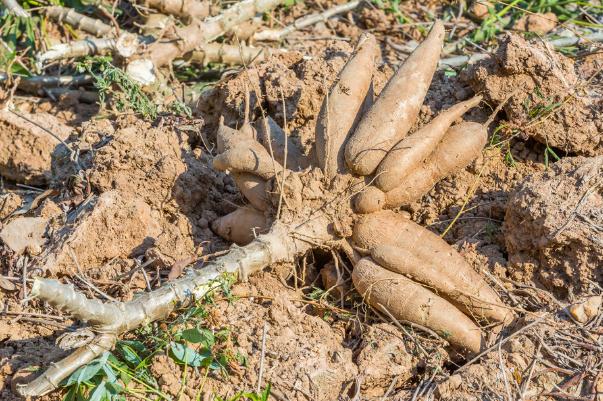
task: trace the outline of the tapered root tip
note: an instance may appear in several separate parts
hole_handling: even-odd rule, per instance
[[[381,210],[385,205],[386,201],[386,197],[385,193],[376,187],[371,186],[368,187],[362,192],[356,195],[353,200],[353,208],[356,213],[362,214],[366,214],[375,212]]]

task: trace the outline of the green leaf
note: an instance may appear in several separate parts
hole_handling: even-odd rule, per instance
[[[137,352],[139,354],[143,354],[147,352],[148,352],[148,350],[146,346],[141,342],[136,340],[123,340],[119,342],[119,345],[126,345]]]
[[[135,367],[139,365],[143,360],[138,354],[130,345],[126,344],[119,344],[119,351],[121,351],[121,353],[126,362],[128,362],[130,365]]]
[[[107,391],[106,386],[106,382],[103,380],[94,390],[91,395],[88,401],[101,401],[109,398],[110,395]]]
[[[213,333],[209,330],[204,328],[193,328],[182,331],[181,337],[188,342],[193,343],[199,343],[203,344],[207,348],[211,348],[215,343],[215,337]]]
[[[201,354],[186,346],[180,343],[172,342],[170,344],[170,348],[173,359],[177,362],[193,367],[207,366],[211,361],[211,355],[208,351]]]
[[[69,390],[65,395],[63,398],[63,401],[75,401],[78,389],[78,386],[74,386],[69,389]]]
[[[113,383],[117,382],[117,376],[115,372],[113,370],[110,365],[106,364],[102,367],[105,374],[109,383]]]
[[[123,392],[124,391],[124,387],[118,383],[106,383],[106,387],[109,394],[110,392],[111,396],[113,396],[117,395]]]
[[[75,384],[75,383],[80,384],[88,381],[94,377],[103,367],[106,363],[109,356],[109,352],[105,352],[99,359],[93,361],[87,365],[84,366],[75,371],[69,378],[64,386],[69,386]]]

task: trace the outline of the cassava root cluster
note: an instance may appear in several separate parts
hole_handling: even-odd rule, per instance
[[[238,130],[220,125],[217,137],[218,154],[213,161],[215,169],[229,172],[249,204],[213,222],[212,227],[218,234],[236,243],[227,254],[216,258],[201,269],[188,271],[186,275],[130,302],[105,304],[87,299],[71,287],[53,280],[37,279],[31,294],[85,321],[97,335],[92,347],[84,346],[53,366],[32,382],[18,389],[23,396],[38,396],[53,390],[61,380],[111,347],[120,334],[153,321],[165,318],[178,307],[186,306],[212,288],[212,281],[225,272],[236,273],[242,279],[273,263],[292,262],[313,248],[340,248],[354,265],[352,279],[357,290],[371,306],[399,319],[423,325],[439,333],[461,352],[476,353],[485,346],[480,324],[505,323],[513,316],[485,281],[457,252],[438,236],[392,210],[418,199],[439,180],[468,164],[479,155],[487,137],[486,127],[476,123],[456,122],[466,111],[480,102],[479,96],[456,105],[440,114],[431,122],[412,134],[407,135],[414,124],[438,63],[444,36],[443,23],[436,22],[427,38],[395,73],[377,99],[373,97],[372,80],[378,53],[377,41],[370,35],[363,36],[323,103],[315,133],[316,161],[303,154],[283,129],[265,115],[254,126],[247,121]],[[303,202],[293,201],[297,195]]]
[[[315,133],[316,161],[305,157],[281,128],[270,118],[259,118],[255,128],[246,121],[238,131],[221,125],[218,131],[218,155],[214,160],[215,169],[229,172],[249,204],[213,222],[212,229],[222,237],[242,245],[251,242],[257,234],[269,229],[275,208],[290,207],[282,204],[278,181],[305,174],[318,167],[324,176],[321,182],[325,192],[338,192],[337,185],[346,177],[355,181],[356,196],[339,198],[339,203],[351,201],[352,227],[346,240],[355,252],[350,257],[354,263],[353,280],[355,287],[373,307],[389,312],[399,319],[421,324],[446,335],[451,344],[464,351],[478,352],[484,343],[477,323],[503,322],[512,317],[497,295],[454,249],[436,235],[399,214],[385,209],[394,209],[417,200],[428,191],[442,178],[467,165],[479,155],[487,139],[486,127],[477,123],[463,122],[453,125],[465,112],[479,104],[482,96],[475,96],[446,110],[411,135],[407,135],[415,122],[437,66],[444,34],[442,23],[436,23],[428,37],[395,73],[377,99],[373,99],[372,80],[379,48],[373,35],[362,35],[352,56],[342,70],[321,108]],[[296,210],[301,217],[309,214],[306,210]]]

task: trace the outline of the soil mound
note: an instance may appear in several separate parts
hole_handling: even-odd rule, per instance
[[[603,195],[603,157],[588,158],[578,157],[564,159],[545,172],[530,176],[518,186],[510,197],[507,207],[504,226],[505,239],[512,276],[521,281],[536,281],[558,294],[571,296],[588,291],[591,286],[603,283],[603,272],[600,268],[603,264]]]
[[[571,154],[590,155],[601,154],[603,150],[602,136],[603,124],[599,117],[603,107],[599,99],[590,97],[588,91],[590,77],[580,76],[573,61],[557,52],[543,43],[531,43],[514,34],[508,34],[501,40],[499,50],[491,57],[477,64],[467,73],[471,85],[476,92],[483,92],[493,108],[506,101],[504,108],[508,121],[506,125],[525,137],[532,137],[542,143]]]

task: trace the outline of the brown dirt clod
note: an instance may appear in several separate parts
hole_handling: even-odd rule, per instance
[[[603,272],[600,268],[603,264],[602,237],[600,229],[603,222],[603,187],[601,179],[603,172],[603,156],[592,158],[578,157],[565,159],[556,163],[548,171],[530,176],[518,186],[508,201],[504,225],[505,241],[509,257],[512,278],[522,281],[535,280],[559,295],[570,297],[587,291],[592,282],[603,283]]]
[[[51,166],[51,157],[55,148],[59,142],[46,129],[64,141],[71,133],[71,128],[63,124],[54,116],[46,113],[31,114],[23,112],[17,112],[27,119],[25,119],[10,111],[0,111],[0,174],[4,177],[22,183],[33,185],[44,185],[49,181]]]
[[[472,87],[476,91],[484,94],[493,107],[506,101],[504,108],[508,122],[504,125],[516,130],[522,137],[531,137],[544,144],[571,154],[589,155],[602,154],[603,144],[601,135],[603,124],[599,117],[603,105],[595,98],[591,98],[588,94],[589,77],[579,76],[573,61],[540,42],[532,43],[514,34],[507,34],[501,41],[498,51],[491,57],[477,64],[468,71],[467,76]]]

